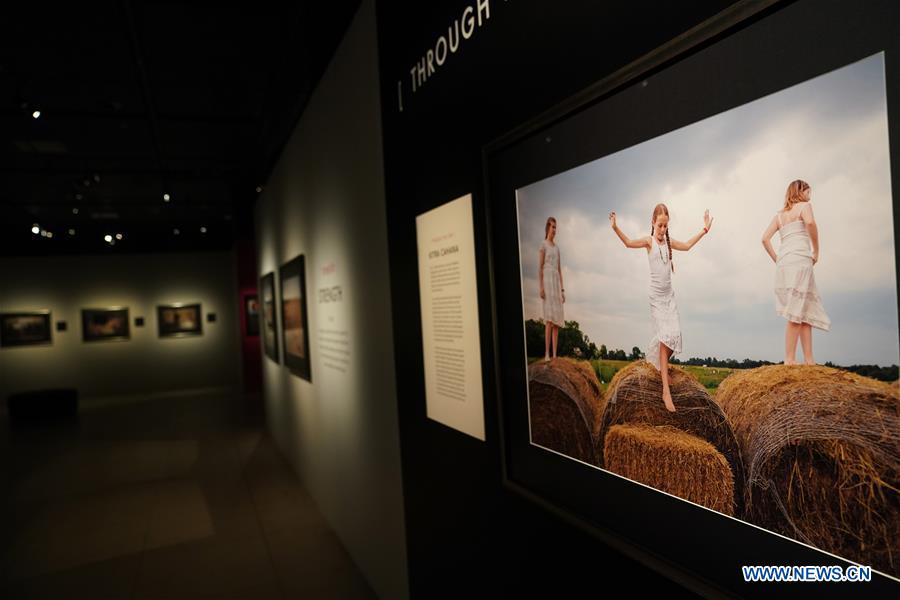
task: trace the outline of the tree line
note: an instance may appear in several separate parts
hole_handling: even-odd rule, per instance
[[[646,355],[636,346],[628,353],[622,349],[608,349],[603,343],[599,347],[581,331],[578,321],[565,321],[565,326],[559,329],[557,355],[590,360],[612,360],[633,361],[643,359]],[[669,361],[674,364],[735,369],[749,369],[767,365],[780,364],[764,360],[754,360],[746,358],[741,361],[729,358],[723,359],[708,357],[693,357],[682,360],[674,357]],[[826,361],[825,366],[842,369],[875,379],[889,382],[896,381],[900,375],[900,367],[893,365],[884,367],[876,365],[862,365],[842,366]],[[543,320],[528,319],[525,323],[527,355],[531,357],[543,357],[545,352],[544,338],[545,334],[545,325]]]

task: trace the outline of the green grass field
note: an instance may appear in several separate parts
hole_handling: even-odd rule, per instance
[[[715,367],[689,366],[677,365],[691,373],[713,396],[722,381],[732,373],[734,369]],[[600,382],[601,388],[605,392],[609,383],[617,371],[629,365],[632,361],[610,360],[597,359],[590,362]],[[529,364],[540,359],[536,358],[528,358]]]
[[[714,395],[719,385],[726,377],[732,373],[734,369],[714,367],[692,366],[686,366],[678,365],[692,375],[709,391],[711,395]],[[601,383],[601,388],[605,391],[610,381],[617,371],[631,364],[631,361],[609,360],[604,360],[603,359],[590,361]]]

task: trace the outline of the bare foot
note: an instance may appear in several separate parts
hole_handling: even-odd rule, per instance
[[[667,388],[663,392],[663,401],[668,411],[672,412],[676,412],[676,409],[673,403],[670,392]]]
[[[545,362],[549,362],[550,360],[549,356],[546,356],[546,354],[543,360]]]
[[[810,360],[805,360],[804,364],[807,365],[816,365],[816,363],[814,359],[808,359]]]
[[[784,365],[795,365],[798,364],[794,361],[786,361],[788,360],[784,361]]]

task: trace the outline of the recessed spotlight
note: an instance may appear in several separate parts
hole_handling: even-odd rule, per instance
[[[76,233],[75,229],[70,228],[68,231],[68,233],[70,236],[74,236]]]
[[[40,234],[40,229],[37,223],[31,228],[32,233],[36,235],[39,234]]]
[[[40,234],[42,237],[47,237],[48,233],[46,230],[42,230],[41,229]]]
[[[83,182],[82,182],[85,187],[90,187],[91,183],[91,180],[89,179],[84,179]]]
[[[104,241],[108,242],[106,243],[111,243],[113,239],[111,235],[108,234],[104,236]]]
[[[201,226],[200,231],[201,233],[205,233],[207,232],[207,228],[205,226]]]
[[[115,237],[116,237],[117,240],[121,240],[123,239],[123,235],[121,233],[117,233]]]
[[[75,199],[79,201],[81,201],[83,198],[83,194],[79,193],[78,192],[75,196]]]
[[[256,188],[256,192],[259,193],[262,191],[262,187],[261,186],[257,186]]]
[[[177,236],[178,235],[180,234],[180,230],[177,228],[176,227],[173,231],[173,234]]]
[[[168,193],[164,193],[163,195],[163,199],[165,202],[169,202],[171,198],[169,194]]]
[[[48,231],[46,237],[48,238],[52,238],[53,236],[52,232]]]
[[[41,115],[41,113],[39,110],[35,110],[34,112],[33,110],[32,116],[34,119],[38,119]]]
[[[79,214],[79,209],[76,207],[75,206],[72,210],[72,213],[75,215]]]
[[[94,182],[99,183],[101,180],[101,178],[99,174],[94,174],[93,177]]]

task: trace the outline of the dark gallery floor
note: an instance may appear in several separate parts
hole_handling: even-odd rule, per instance
[[[215,396],[197,396],[113,406],[82,413],[77,423],[12,429],[0,421],[0,478],[7,506],[3,513],[0,564],[3,570],[0,598],[245,598],[257,600],[288,598],[375,598],[373,593],[266,432],[261,415],[248,414],[246,399]]]

